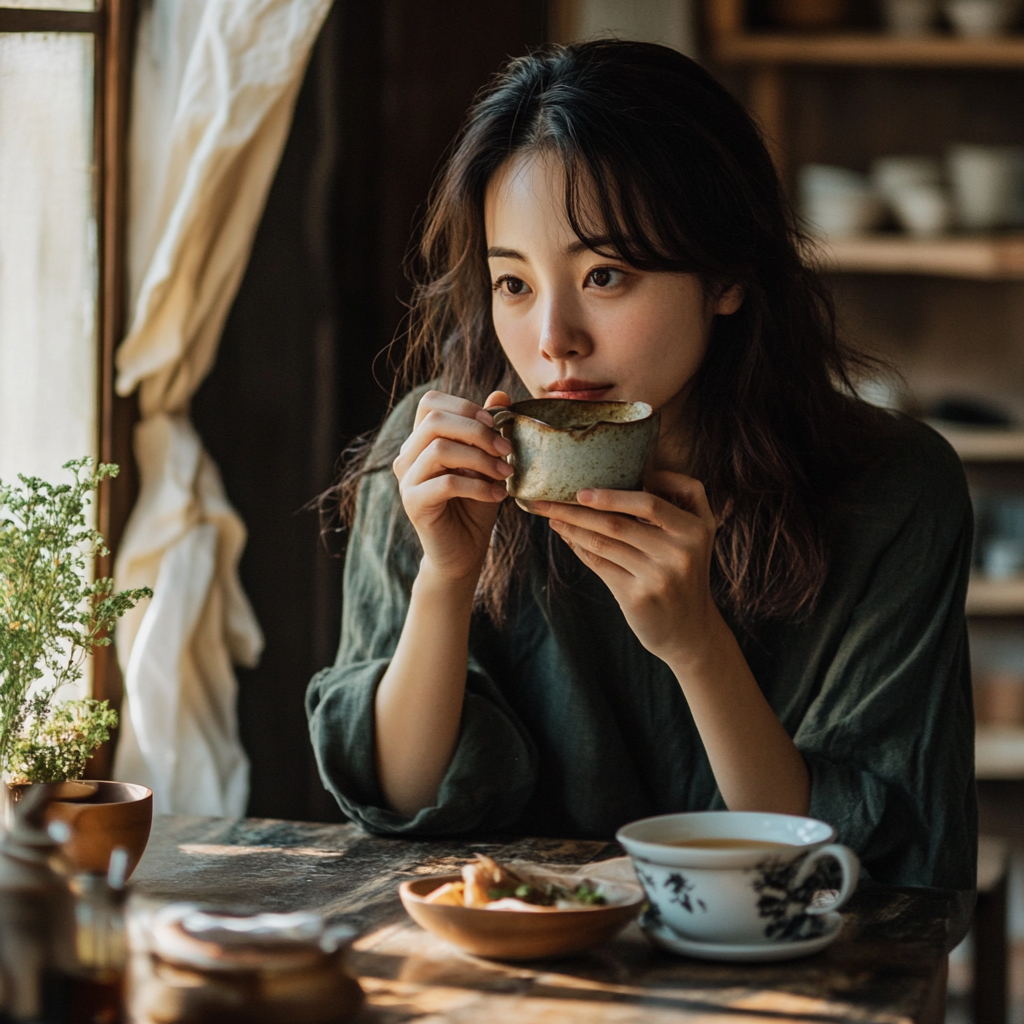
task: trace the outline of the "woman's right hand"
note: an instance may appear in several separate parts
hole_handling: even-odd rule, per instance
[[[487,409],[510,404],[510,397],[503,392],[493,392],[482,407],[473,402],[437,391],[429,391],[419,401],[414,428],[393,463],[404,508],[418,536],[424,552],[424,568],[428,568],[442,581],[475,585],[485,558],[500,504],[507,496],[504,480],[513,472],[503,458],[511,451],[510,443],[493,429],[493,420]]]

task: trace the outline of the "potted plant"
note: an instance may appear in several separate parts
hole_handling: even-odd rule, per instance
[[[65,463],[72,481],[60,485],[21,475],[17,484],[0,483],[0,769],[9,792],[18,793],[27,785],[45,782],[72,782],[81,778],[87,761],[117,723],[117,715],[107,702],[90,699],[56,700],[60,689],[81,679],[85,663],[95,648],[111,644],[110,632],[119,618],[142,598],[153,596],[148,588],[115,592],[112,578],[89,579],[95,558],[108,553],[101,533],[87,522],[88,501],[102,480],[115,477],[119,468],[84,458]],[[51,804],[50,815],[74,825],[67,853],[82,869],[105,870],[110,848],[117,845],[138,845],[138,835],[144,823],[143,849],[151,821],[151,793],[145,787],[90,781],[67,791],[68,802]]]

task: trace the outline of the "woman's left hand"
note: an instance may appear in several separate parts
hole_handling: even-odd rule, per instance
[[[717,524],[700,481],[675,472],[657,471],[646,481],[653,491],[638,492],[603,489],[579,491],[579,505],[534,501],[535,511],[549,518],[552,528],[564,539],[576,555],[606,583],[620,606],[629,625],[645,648],[675,668],[706,658],[706,644],[712,643],[719,614],[710,590],[710,566]]]

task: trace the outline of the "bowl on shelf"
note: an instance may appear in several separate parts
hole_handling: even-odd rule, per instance
[[[819,164],[807,164],[799,170],[799,184],[803,217],[812,231],[825,236],[847,237],[862,234],[878,227],[885,215],[886,210],[884,201],[867,176],[845,168]]]
[[[546,909],[534,911],[495,910],[427,902],[425,897],[445,883],[456,882],[463,878],[459,873],[422,877],[402,882],[399,889],[401,901],[413,920],[427,931],[474,955],[505,960],[527,960],[566,955],[584,951],[605,942],[638,916],[646,899],[640,887],[602,883],[609,902],[603,906],[586,906],[575,909]]]
[[[958,144],[950,147],[947,158],[948,173],[952,185],[958,221],[962,227],[971,230],[983,230],[1011,226],[1020,226],[1024,213],[1024,146],[989,146]]]
[[[1007,32],[1015,18],[1019,7],[1018,0],[946,0],[944,11],[955,32],[961,36],[980,38],[998,36]]]
[[[916,237],[934,237],[947,231],[951,226],[953,218],[952,200],[943,182],[942,169],[939,160],[929,157],[892,155],[879,158],[871,163],[871,182],[888,204],[901,228]]]
[[[939,6],[937,0],[883,0],[883,11],[885,26],[891,34],[899,36],[910,36],[926,34],[934,28]]]

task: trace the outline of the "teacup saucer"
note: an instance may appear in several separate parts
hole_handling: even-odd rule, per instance
[[[767,944],[725,944],[695,941],[683,937],[664,924],[656,925],[641,919],[641,925],[648,936],[655,944],[673,952],[700,959],[739,962],[763,962],[785,960],[811,955],[829,946],[838,936],[842,928],[843,920],[840,913],[834,911],[824,915],[825,930],[823,934],[807,939]]]

